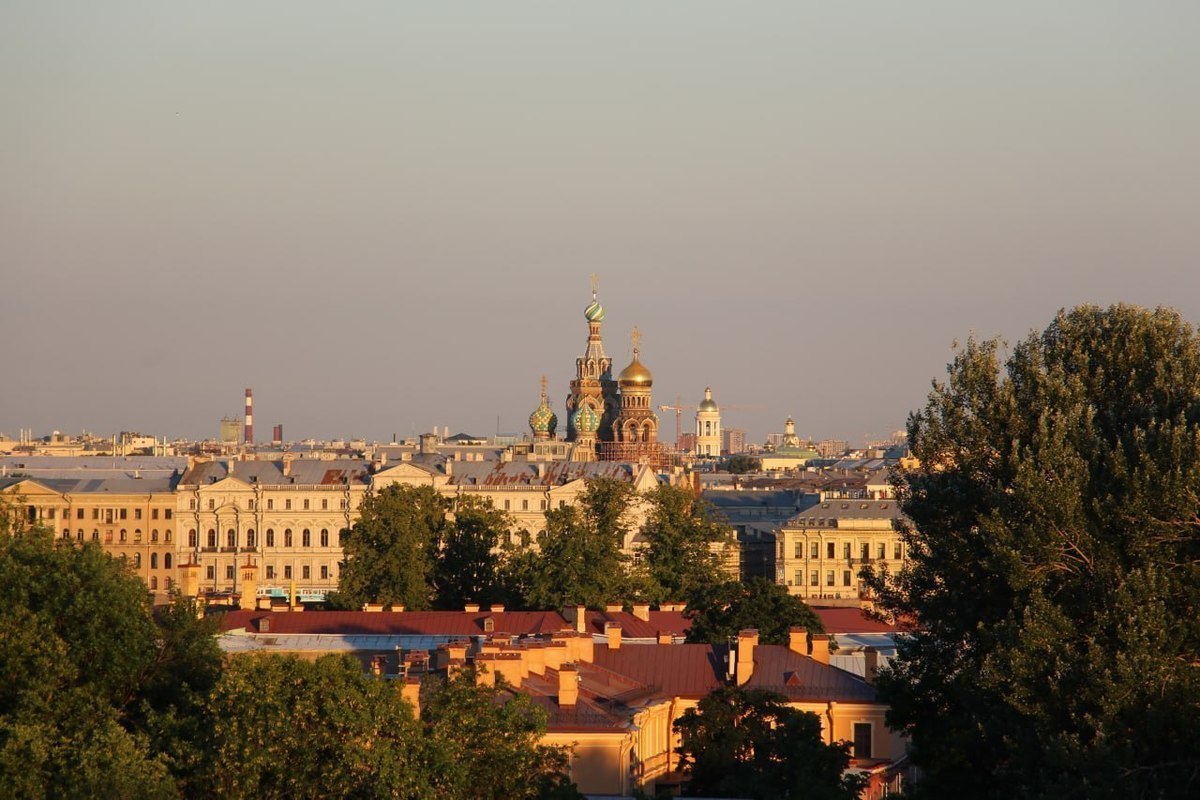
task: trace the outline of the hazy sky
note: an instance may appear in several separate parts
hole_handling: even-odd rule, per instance
[[[384,440],[437,426],[480,433],[524,430],[544,372],[560,417],[575,358],[584,350],[590,273],[599,273],[606,346],[619,371],[630,357],[629,328],[639,325],[658,403],[697,402],[709,383],[718,402],[762,406],[724,416],[758,441],[793,414],[800,434],[862,440],[900,427],[968,332],[1017,338],[1075,303],[1171,304],[1200,323],[1200,3],[1181,2],[597,2],[593,3],[5,2],[0,6],[0,314],[6,341],[0,428],[216,436],[220,416],[240,414],[244,387],[254,387],[259,439],[282,422],[288,438],[355,436]],[[674,414],[663,413],[663,438],[673,438]]]

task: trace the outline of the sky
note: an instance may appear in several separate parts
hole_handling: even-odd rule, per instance
[[[220,417],[241,415],[244,388],[253,386],[259,439],[282,422],[287,439],[409,436],[436,426],[480,434],[526,431],[544,373],[563,430],[565,395],[588,332],[582,314],[596,273],[614,373],[629,363],[631,327],[642,330],[642,360],[654,373],[655,404],[698,403],[707,384],[726,409],[722,422],[759,441],[793,415],[800,435],[860,442],[899,430],[967,335],[1021,338],[1077,303],[1172,305],[1194,324],[1200,319],[1200,2],[1173,2],[703,2],[89,2],[7,1],[0,5],[0,320],[5,340],[0,429],[216,437]],[[661,412],[661,438],[673,439],[674,413]]]

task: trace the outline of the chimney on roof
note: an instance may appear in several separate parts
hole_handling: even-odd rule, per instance
[[[879,655],[877,649],[872,646],[865,646],[863,650],[865,666],[864,677],[867,683],[874,684],[878,675],[879,667]]]
[[[364,603],[361,609],[364,612],[375,613],[379,613],[383,611],[383,604],[379,603]]]
[[[632,606],[632,615],[639,620],[649,622],[650,605],[647,603],[634,603]]]
[[[406,608],[405,604],[392,604],[389,609],[393,612],[401,613],[405,612]]]
[[[284,477],[290,477],[292,469],[292,458],[287,455],[285,455],[281,463],[281,472]]]
[[[830,664],[830,636],[827,634],[812,634],[811,639],[811,656],[813,660],[825,665]]]
[[[789,650],[800,655],[808,655],[808,632],[805,627],[794,626],[789,629]]]
[[[505,610],[505,606],[502,604],[496,604],[494,603],[490,605],[489,609],[491,613],[503,613]]]
[[[659,630],[657,634],[657,643],[661,645],[670,645],[674,643],[674,638],[672,632]]]
[[[558,691],[558,703],[560,707],[572,708],[577,704],[579,689],[578,690],[579,676],[576,665],[572,663],[564,663],[558,671],[559,682]]]
[[[444,462],[444,469],[445,473],[448,477],[452,477],[454,473],[453,463],[455,459],[448,458]]]
[[[572,624],[574,630],[579,633],[586,633],[586,608],[582,605],[564,607],[563,616],[567,622]]]
[[[468,603],[464,605],[464,613],[478,613],[480,610],[480,605],[477,603]]]
[[[605,607],[606,613],[615,613],[622,612],[624,608],[623,603],[607,603]]]
[[[740,686],[745,684],[753,674],[754,666],[754,653],[758,644],[759,634],[758,629],[745,629],[739,631],[736,652],[736,684]]]
[[[238,571],[241,591],[239,597],[239,609],[251,609],[255,607],[258,583],[257,579],[258,567],[247,559],[246,563],[241,566]]]
[[[609,650],[619,650],[621,646],[622,634],[622,630],[620,624],[615,622],[607,622],[605,625],[605,633],[608,643]]]

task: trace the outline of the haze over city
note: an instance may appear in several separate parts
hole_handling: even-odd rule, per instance
[[[758,442],[791,414],[802,437],[882,438],[899,428],[968,333],[1019,338],[1076,303],[1170,305],[1199,322],[1200,196],[1200,5],[1181,3],[681,4],[207,4],[10,2],[0,7],[0,88],[5,146],[0,152],[0,315],[10,343],[0,430],[129,431],[171,436],[214,437],[219,417],[240,414],[244,387],[254,387],[259,427],[283,422],[289,438],[408,436],[436,425],[481,434],[524,431],[544,373],[558,416],[585,339],[591,273],[598,273],[606,346],[617,370],[629,362],[631,327],[642,330],[642,359],[654,372],[654,403],[696,403],[710,384],[717,402],[761,407],[724,416]]]

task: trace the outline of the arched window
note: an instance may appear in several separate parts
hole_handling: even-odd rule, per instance
[[[151,576],[149,580],[149,586],[151,590],[158,590],[158,580],[156,576]]]
[[[77,532],[77,541],[81,542],[84,541],[84,537],[82,531]]]
[[[329,547],[329,533],[327,529],[322,529],[320,532],[320,547]]]
[[[165,580],[165,588],[169,591],[172,587],[174,583],[173,579],[168,576]]]
[[[256,547],[256,534],[255,530],[251,528],[252,529],[248,529],[247,534],[246,540],[248,548],[253,549]]]
[[[157,529],[152,529],[150,536],[150,541],[153,543],[157,543],[159,540],[159,533]]]
[[[293,546],[293,538],[291,529],[285,529],[284,534],[284,547],[289,548]]]
[[[134,543],[141,543],[142,539],[142,533],[140,529],[135,529],[134,534]]]
[[[142,564],[142,558],[141,553],[134,553],[134,568],[140,568]]]
[[[217,547],[217,535],[215,529],[209,529],[207,533],[207,546],[213,548]]]
[[[172,568],[172,554],[168,553],[164,553],[163,562],[164,569],[168,569],[168,570]],[[168,579],[168,589],[170,586],[170,579]]]
[[[266,547],[275,547],[275,534],[273,529],[268,529],[266,533]]]
[[[190,529],[188,535],[188,546],[193,548],[198,545],[197,537],[197,533],[196,529]]]
[[[311,547],[311,533],[309,529],[303,529],[302,534],[302,546],[308,548],[306,547]]]
[[[62,534],[62,538],[69,539],[71,534],[69,528],[64,528]],[[79,531],[80,538],[82,538],[82,530]]]
[[[104,541],[107,544],[111,544],[113,541],[113,534],[111,529],[105,532]],[[98,530],[94,529],[93,534],[94,539],[98,538]]]
[[[127,541],[127,533],[126,529],[120,529],[119,534],[119,542],[124,543]]]
[[[172,543],[172,534],[171,530],[167,529],[164,533],[164,539],[165,543]]]
[[[235,529],[229,529],[227,532],[227,547],[231,548],[235,548],[237,545],[237,535]]]
[[[158,569],[158,553],[150,553],[150,569]]]

